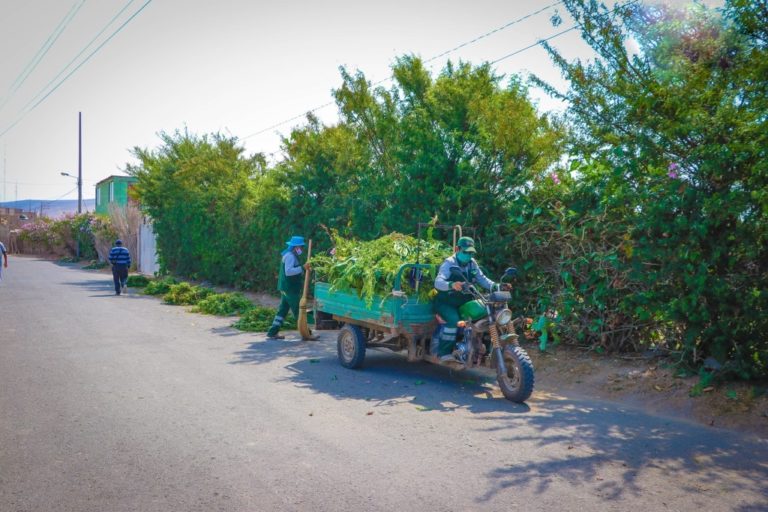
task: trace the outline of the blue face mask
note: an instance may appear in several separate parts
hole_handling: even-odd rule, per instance
[[[462,265],[466,265],[471,261],[472,257],[470,253],[460,251],[456,253],[456,255],[457,261]]]
[[[302,251],[301,247],[297,247],[295,248],[295,252],[297,255],[301,255],[303,251]]]

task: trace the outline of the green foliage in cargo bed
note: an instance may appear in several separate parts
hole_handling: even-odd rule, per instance
[[[346,240],[333,231],[332,235],[335,246],[334,256],[320,255],[312,258],[312,264],[317,280],[329,283],[333,289],[344,290],[353,290],[371,306],[375,297],[383,297],[391,294],[398,270],[404,263],[414,263],[431,264],[432,268],[422,270],[422,276],[418,289],[419,300],[426,302],[431,300],[436,268],[451,252],[450,247],[429,238],[419,241],[414,237],[398,233],[392,233],[371,241]],[[401,290],[410,295],[415,293],[414,282],[409,279],[409,271],[405,270],[401,283]]]

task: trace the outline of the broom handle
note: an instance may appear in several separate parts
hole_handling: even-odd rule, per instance
[[[303,298],[306,299],[308,294],[309,288],[309,278],[310,270],[306,270],[305,275],[304,285],[303,292]],[[307,258],[306,262],[309,263],[310,261],[312,249],[312,241],[313,240],[309,239],[308,244],[308,251]]]

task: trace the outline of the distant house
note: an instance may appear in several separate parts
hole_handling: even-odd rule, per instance
[[[133,184],[137,182],[137,178],[128,176],[121,176],[113,175],[98,182],[95,187],[95,212],[98,214],[109,214],[109,204],[115,204],[118,206],[124,207],[130,202],[129,191]]]

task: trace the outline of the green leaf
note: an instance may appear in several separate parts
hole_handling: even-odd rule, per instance
[[[546,351],[547,346],[548,342],[548,335],[547,330],[543,331],[539,338],[539,348],[541,352]]]

